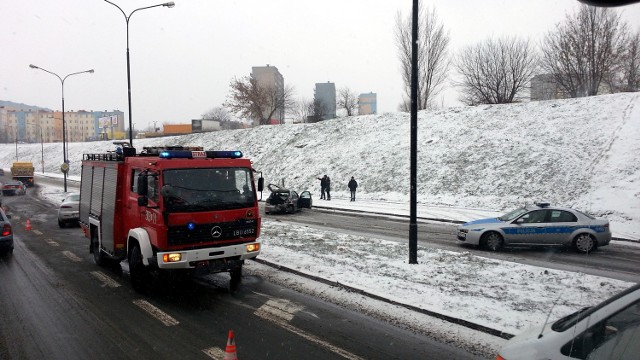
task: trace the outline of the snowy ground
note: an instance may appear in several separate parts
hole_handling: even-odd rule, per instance
[[[470,251],[458,252],[419,247],[418,264],[408,265],[408,245],[391,241],[316,229],[264,218],[261,234],[263,250],[259,258],[275,265],[327,280],[339,286],[330,286],[284,272],[252,261],[247,263],[246,274],[258,275],[292,289],[307,293],[346,307],[358,310],[446,342],[451,342],[483,356],[493,357],[505,339],[408,310],[402,304],[459,319],[508,334],[516,334],[526,328],[544,323],[548,315],[554,320],[586,306],[594,305],[633,284],[608,278],[489,259]],[[47,187],[42,189],[42,197],[58,204],[64,196],[62,187]],[[366,293],[393,301],[400,305],[394,305],[345,290],[340,285],[361,290]],[[337,199],[337,207],[348,208],[348,202]],[[466,215],[472,217],[484,214],[471,212]],[[365,205],[352,205],[364,211]],[[446,214],[442,216],[456,217],[458,213]],[[385,206],[380,207],[367,209],[379,211]]]
[[[629,93],[575,99],[506,105],[457,108],[419,114],[418,199],[425,218],[433,213],[463,220],[499,213],[528,202],[543,200],[580,209],[610,219],[614,236],[638,240],[640,233],[640,93]],[[419,247],[417,266],[407,264],[407,246],[379,239],[351,235],[265,220],[261,238],[264,244],[261,259],[387,298],[512,334],[530,326],[543,323],[551,310],[551,320],[599,302],[632,284],[606,278],[488,259],[474,252],[455,252]],[[358,205],[373,202],[390,211],[407,212],[389,204],[407,203],[409,191],[409,115],[395,113],[325,121],[317,124],[285,125],[157,139],[133,140],[136,147],[166,144],[201,145],[208,149],[241,149],[270,184],[283,182],[296,191],[310,190],[317,197],[319,182],[315,177],[327,174],[333,178],[333,199],[348,197],[346,183],[353,174],[359,182]],[[455,334],[458,340],[486,355],[496,351],[503,339],[470,333],[468,329],[445,324],[433,325],[433,320],[403,309],[277,271],[251,261],[246,271],[264,276],[285,285],[405,325],[444,339]],[[0,144],[0,166],[7,171],[17,152],[20,161],[33,161],[38,171],[54,173],[61,165],[61,144]],[[114,150],[111,142],[69,143],[72,176],[79,176],[81,153]],[[60,201],[60,189],[47,190],[49,198]],[[39,161],[47,154],[44,164]]]

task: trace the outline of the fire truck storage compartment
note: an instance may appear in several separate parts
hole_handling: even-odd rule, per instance
[[[103,248],[113,254],[114,250],[114,223],[116,207],[117,171],[118,162],[101,164],[101,166],[91,165],[85,163],[82,168],[81,194],[90,194],[90,196],[81,198],[80,205],[80,221],[86,224],[90,228],[89,218],[97,219],[100,223],[100,236]]]

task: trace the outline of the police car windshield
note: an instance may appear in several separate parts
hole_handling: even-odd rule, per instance
[[[517,209],[512,211],[498,218],[498,220],[503,221],[510,221],[514,219],[527,212],[528,210],[524,208],[519,208]]]

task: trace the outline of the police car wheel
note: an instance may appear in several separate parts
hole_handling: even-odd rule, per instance
[[[486,249],[490,251],[499,251],[503,246],[503,238],[499,233],[495,232],[490,232],[483,235],[481,241],[481,245]]]
[[[589,253],[594,250],[595,246],[595,241],[591,235],[587,234],[581,234],[577,235],[574,241],[574,245],[577,251],[581,253]]]

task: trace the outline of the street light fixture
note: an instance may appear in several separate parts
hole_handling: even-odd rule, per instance
[[[39,69],[55,76],[60,80],[62,89],[62,122],[63,130],[62,128],[63,136],[63,157],[64,161],[63,165],[66,169],[68,166],[68,157],[66,141],[66,126],[65,119],[64,96],[64,82],[69,76],[86,73],[94,73],[93,69],[72,73],[67,75],[62,78],[57,74],[45,69],[32,64],[30,64],[29,67],[35,69]],[[67,171],[63,170],[64,178],[64,192],[67,193]]]
[[[132,117],[131,94],[130,65],[129,44],[129,21],[131,17],[136,11],[141,10],[148,9],[161,6],[171,8],[175,6],[175,4],[173,1],[155,5],[139,8],[134,10],[127,16],[125,12],[117,5],[110,1],[106,0],[104,1],[116,7],[121,11],[125,18],[126,24],[126,38],[127,46],[126,50],[127,72],[128,94],[129,125],[129,134],[130,146],[133,147],[133,128]]]

